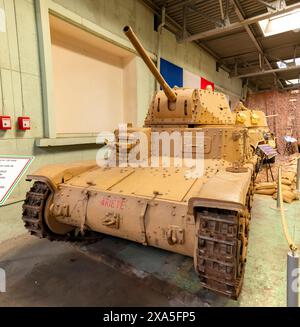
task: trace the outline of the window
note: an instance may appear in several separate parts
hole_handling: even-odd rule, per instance
[[[300,84],[300,78],[298,79],[294,79],[286,80],[286,83],[289,85],[293,85]]]
[[[277,61],[277,64],[278,68],[287,68],[288,66],[292,66],[296,65],[296,66],[300,65],[300,57],[294,59],[290,59],[279,61]]]
[[[265,37],[290,31],[299,32],[300,30],[300,9],[295,9],[295,10],[285,14],[280,15],[267,19],[260,21],[259,22],[260,27]]]

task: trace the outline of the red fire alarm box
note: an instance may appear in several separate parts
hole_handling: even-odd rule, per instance
[[[13,127],[10,126],[12,126],[11,121],[11,117],[9,116],[0,116],[0,130],[9,130]]]
[[[18,117],[18,124],[19,130],[30,130],[30,117]]]

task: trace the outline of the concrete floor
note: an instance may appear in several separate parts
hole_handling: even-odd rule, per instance
[[[7,205],[0,207],[0,243],[4,241],[20,235],[24,234],[24,226],[20,217],[22,217],[22,207],[23,201],[21,202],[16,203],[9,205]]]
[[[238,302],[228,300],[204,290],[198,285],[196,276],[193,271],[193,264],[190,258],[143,246],[122,240],[107,238],[95,244],[87,246],[77,246],[63,243],[37,239],[28,235],[24,235],[20,214],[21,206],[17,204],[13,206],[2,207],[0,213],[0,242],[8,236],[14,238],[0,243],[0,267],[5,269],[7,276],[7,293],[0,293],[0,306],[142,306],[175,306],[179,305],[198,306],[285,306],[285,268],[287,245],[283,235],[279,214],[270,208],[276,203],[268,196],[256,196],[253,207],[248,257],[243,290]],[[300,201],[286,206],[290,230],[299,246],[300,243]],[[6,223],[9,216],[12,223]]]
[[[33,239],[29,236],[22,236],[11,242],[5,242],[1,247],[0,255],[1,259],[0,266],[6,270],[7,280],[7,292],[0,295],[0,307],[9,306],[120,306],[124,305],[135,306],[142,304],[146,306],[163,305],[169,305],[168,298],[160,293],[153,291],[138,279],[130,277],[115,270],[104,264],[91,259],[78,251],[71,245],[57,242],[51,243],[45,240]]]

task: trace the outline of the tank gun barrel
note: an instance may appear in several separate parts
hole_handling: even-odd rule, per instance
[[[125,34],[141,57],[148,67],[154,76],[161,86],[169,100],[169,101],[174,102],[175,102],[177,97],[175,93],[170,87],[158,70],[148,55],[140,42],[130,26],[124,26],[123,30]]]

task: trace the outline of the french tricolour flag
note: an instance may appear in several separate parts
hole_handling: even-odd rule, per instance
[[[167,82],[171,87],[177,86],[180,87],[193,88],[197,88],[206,89],[207,85],[211,85],[214,91],[214,83],[209,81],[204,78],[190,72],[162,58],[161,57],[160,68],[161,73]]]

